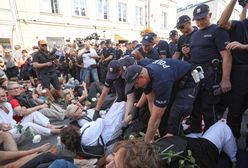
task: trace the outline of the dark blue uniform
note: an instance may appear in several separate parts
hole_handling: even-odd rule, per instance
[[[147,94],[153,91],[155,95],[154,104],[159,107],[165,107],[168,105],[171,94],[172,89],[175,82],[180,80],[191,68],[191,64],[172,59],[159,59],[161,60],[157,60],[150,64],[145,67],[148,71],[151,80],[150,85],[146,86],[148,87],[144,89],[145,94]]]
[[[111,80],[107,78],[104,85],[109,88],[114,87],[114,88],[116,92],[116,102],[126,101],[125,90],[125,80],[122,78],[120,77],[114,80]]]
[[[171,42],[170,41],[169,46],[170,56],[169,54],[168,58],[171,58],[177,50],[177,45],[179,44]]]
[[[190,47],[191,43],[191,38],[192,34],[194,34],[197,30],[197,28],[193,28],[195,29],[189,34],[180,36],[179,41],[178,39],[177,52],[180,52],[181,54],[179,59],[183,59],[185,61],[189,61],[190,57],[190,53],[188,56],[186,56],[182,53],[182,49],[185,45],[186,46]]]
[[[211,63],[213,59],[221,59],[220,52],[226,50],[225,47],[230,41],[228,33],[225,30],[214,24],[213,24],[208,27],[197,31],[192,35],[191,40],[192,41],[190,49],[191,49],[191,57],[189,61],[195,67],[199,65],[203,67],[205,78],[200,82],[199,87],[196,91],[199,92],[196,100],[194,108],[191,115],[192,129],[196,132],[201,132],[201,119],[203,114],[205,125],[205,131],[213,124],[217,121],[216,114],[215,105],[219,103],[220,96],[214,96],[212,92],[213,92],[213,86],[219,84],[221,79],[221,65],[214,67]]]
[[[232,86],[230,103],[229,104],[229,112],[227,118],[227,123],[230,127],[232,130],[235,137],[238,138],[240,137],[240,132],[242,117],[243,112],[247,109],[248,84],[248,80],[247,76],[248,72],[248,51],[246,50],[240,50],[234,49],[236,50],[232,50],[233,66],[232,65],[231,80]],[[246,19],[243,21],[232,21],[232,26],[229,32],[230,34],[231,41],[237,41],[243,44],[248,44],[248,20]]]
[[[139,48],[138,49],[138,50],[144,58],[149,58],[155,60],[156,60],[160,59],[159,54],[156,49],[152,48],[150,52],[146,53],[144,51],[142,47],[141,47]]]
[[[158,44],[153,48],[156,49],[160,56],[161,55],[166,55],[166,58],[168,58],[170,54],[169,50],[169,46],[167,42],[163,40],[160,40]]]
[[[166,128],[169,133],[175,134],[173,135],[178,135],[180,131],[179,128],[180,128],[181,118],[187,116],[192,109],[195,95],[194,89],[196,84],[190,81],[194,80],[187,74],[190,74],[192,67],[189,63],[173,59],[160,59],[162,60],[157,60],[150,64],[146,66],[151,80],[151,82],[144,91],[145,95],[153,91],[155,95],[154,104],[159,107],[166,107],[166,111],[161,120],[161,123],[159,129],[160,132],[163,136]],[[182,82],[185,82],[185,85],[179,88]],[[188,79],[188,81],[185,81],[186,76]],[[167,118],[169,113],[169,119]]]

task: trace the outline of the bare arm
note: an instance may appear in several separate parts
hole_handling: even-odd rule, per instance
[[[101,94],[97,102],[97,104],[95,110],[99,111],[104,101],[106,96],[107,96],[110,90],[110,88],[109,88],[105,86],[104,86]]]
[[[179,59],[179,58],[181,54],[180,52],[176,51],[172,57],[174,59]]]
[[[33,67],[35,68],[39,68],[37,69],[41,68],[48,67],[52,65],[52,62],[43,63],[33,62]]]
[[[244,7],[241,12],[240,15],[240,21],[242,21],[246,19],[247,9]]]
[[[218,22],[219,25],[223,28],[229,30],[231,27],[231,22],[229,20],[235,5],[237,0],[231,0],[228,5],[227,5],[222,13],[220,18]]]
[[[137,103],[136,106],[141,108],[142,107],[144,106],[147,101],[146,97],[147,96],[143,93],[141,97]]]
[[[124,116],[125,120],[128,116],[128,115],[130,112],[134,104],[134,92],[133,92],[127,95],[127,101],[125,107],[125,118]]]
[[[231,54],[229,50],[223,50],[225,51],[221,51],[220,53],[222,57],[223,62],[222,63],[222,79],[220,84],[223,92],[225,93],[226,92],[230,91],[231,89],[230,74],[232,66],[232,58]]]
[[[28,155],[38,152],[43,152],[47,151],[50,147],[50,144],[46,143],[48,144],[45,144],[39,147],[32,149],[24,151],[0,151],[0,156],[1,154],[0,160],[4,161],[5,160],[15,159]]]
[[[161,120],[162,117],[166,108],[167,107],[162,108],[158,107],[155,105],[153,105],[152,110],[151,116],[148,123],[148,127],[145,135],[145,141],[147,142],[151,142],[153,139],[156,132],[159,127]]]
[[[14,108],[15,113],[16,112],[21,116],[26,116],[32,113],[33,112],[37,111],[43,108],[47,108],[48,107],[47,104],[41,104],[43,105],[38,105],[34,107],[28,108],[27,108],[23,106],[18,106]]]

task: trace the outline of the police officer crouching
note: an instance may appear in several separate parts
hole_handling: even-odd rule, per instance
[[[39,80],[41,81],[42,87],[49,91],[48,94],[50,99],[53,100],[54,100],[53,96],[50,93],[50,83],[55,88],[59,96],[62,97],[61,94],[61,86],[59,81],[58,76],[56,72],[56,65],[58,62],[54,55],[56,51],[54,49],[53,53],[49,53],[48,49],[47,48],[47,44],[45,40],[39,40],[38,43],[39,51],[34,53],[33,60],[33,67],[37,69],[36,70],[38,74]]]

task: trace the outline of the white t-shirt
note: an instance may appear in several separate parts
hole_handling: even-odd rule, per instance
[[[84,65],[84,68],[87,68],[91,66],[92,65],[96,64],[96,60],[93,58],[91,57],[96,56],[97,56],[97,54],[95,50],[96,49],[93,49],[91,48],[89,53],[86,53],[82,54],[83,61]]]

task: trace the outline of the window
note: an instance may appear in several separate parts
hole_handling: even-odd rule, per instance
[[[120,3],[119,1],[118,6],[118,15],[119,17],[118,18],[119,22],[127,22],[127,4],[123,3]]]
[[[108,19],[108,0],[99,0],[97,1],[98,3],[98,11],[97,9],[98,15],[97,13],[98,17],[99,18],[104,19]]]
[[[76,16],[86,16],[86,0],[73,0],[73,15]]]
[[[43,12],[49,13],[53,13],[57,14],[59,13],[58,0],[40,0],[40,5],[42,13]]]
[[[136,21],[136,25],[143,25],[143,11],[142,7],[137,7],[136,5],[135,11]]]
[[[166,29],[167,27],[167,13],[166,12],[162,12],[161,17],[161,27],[162,29]]]

